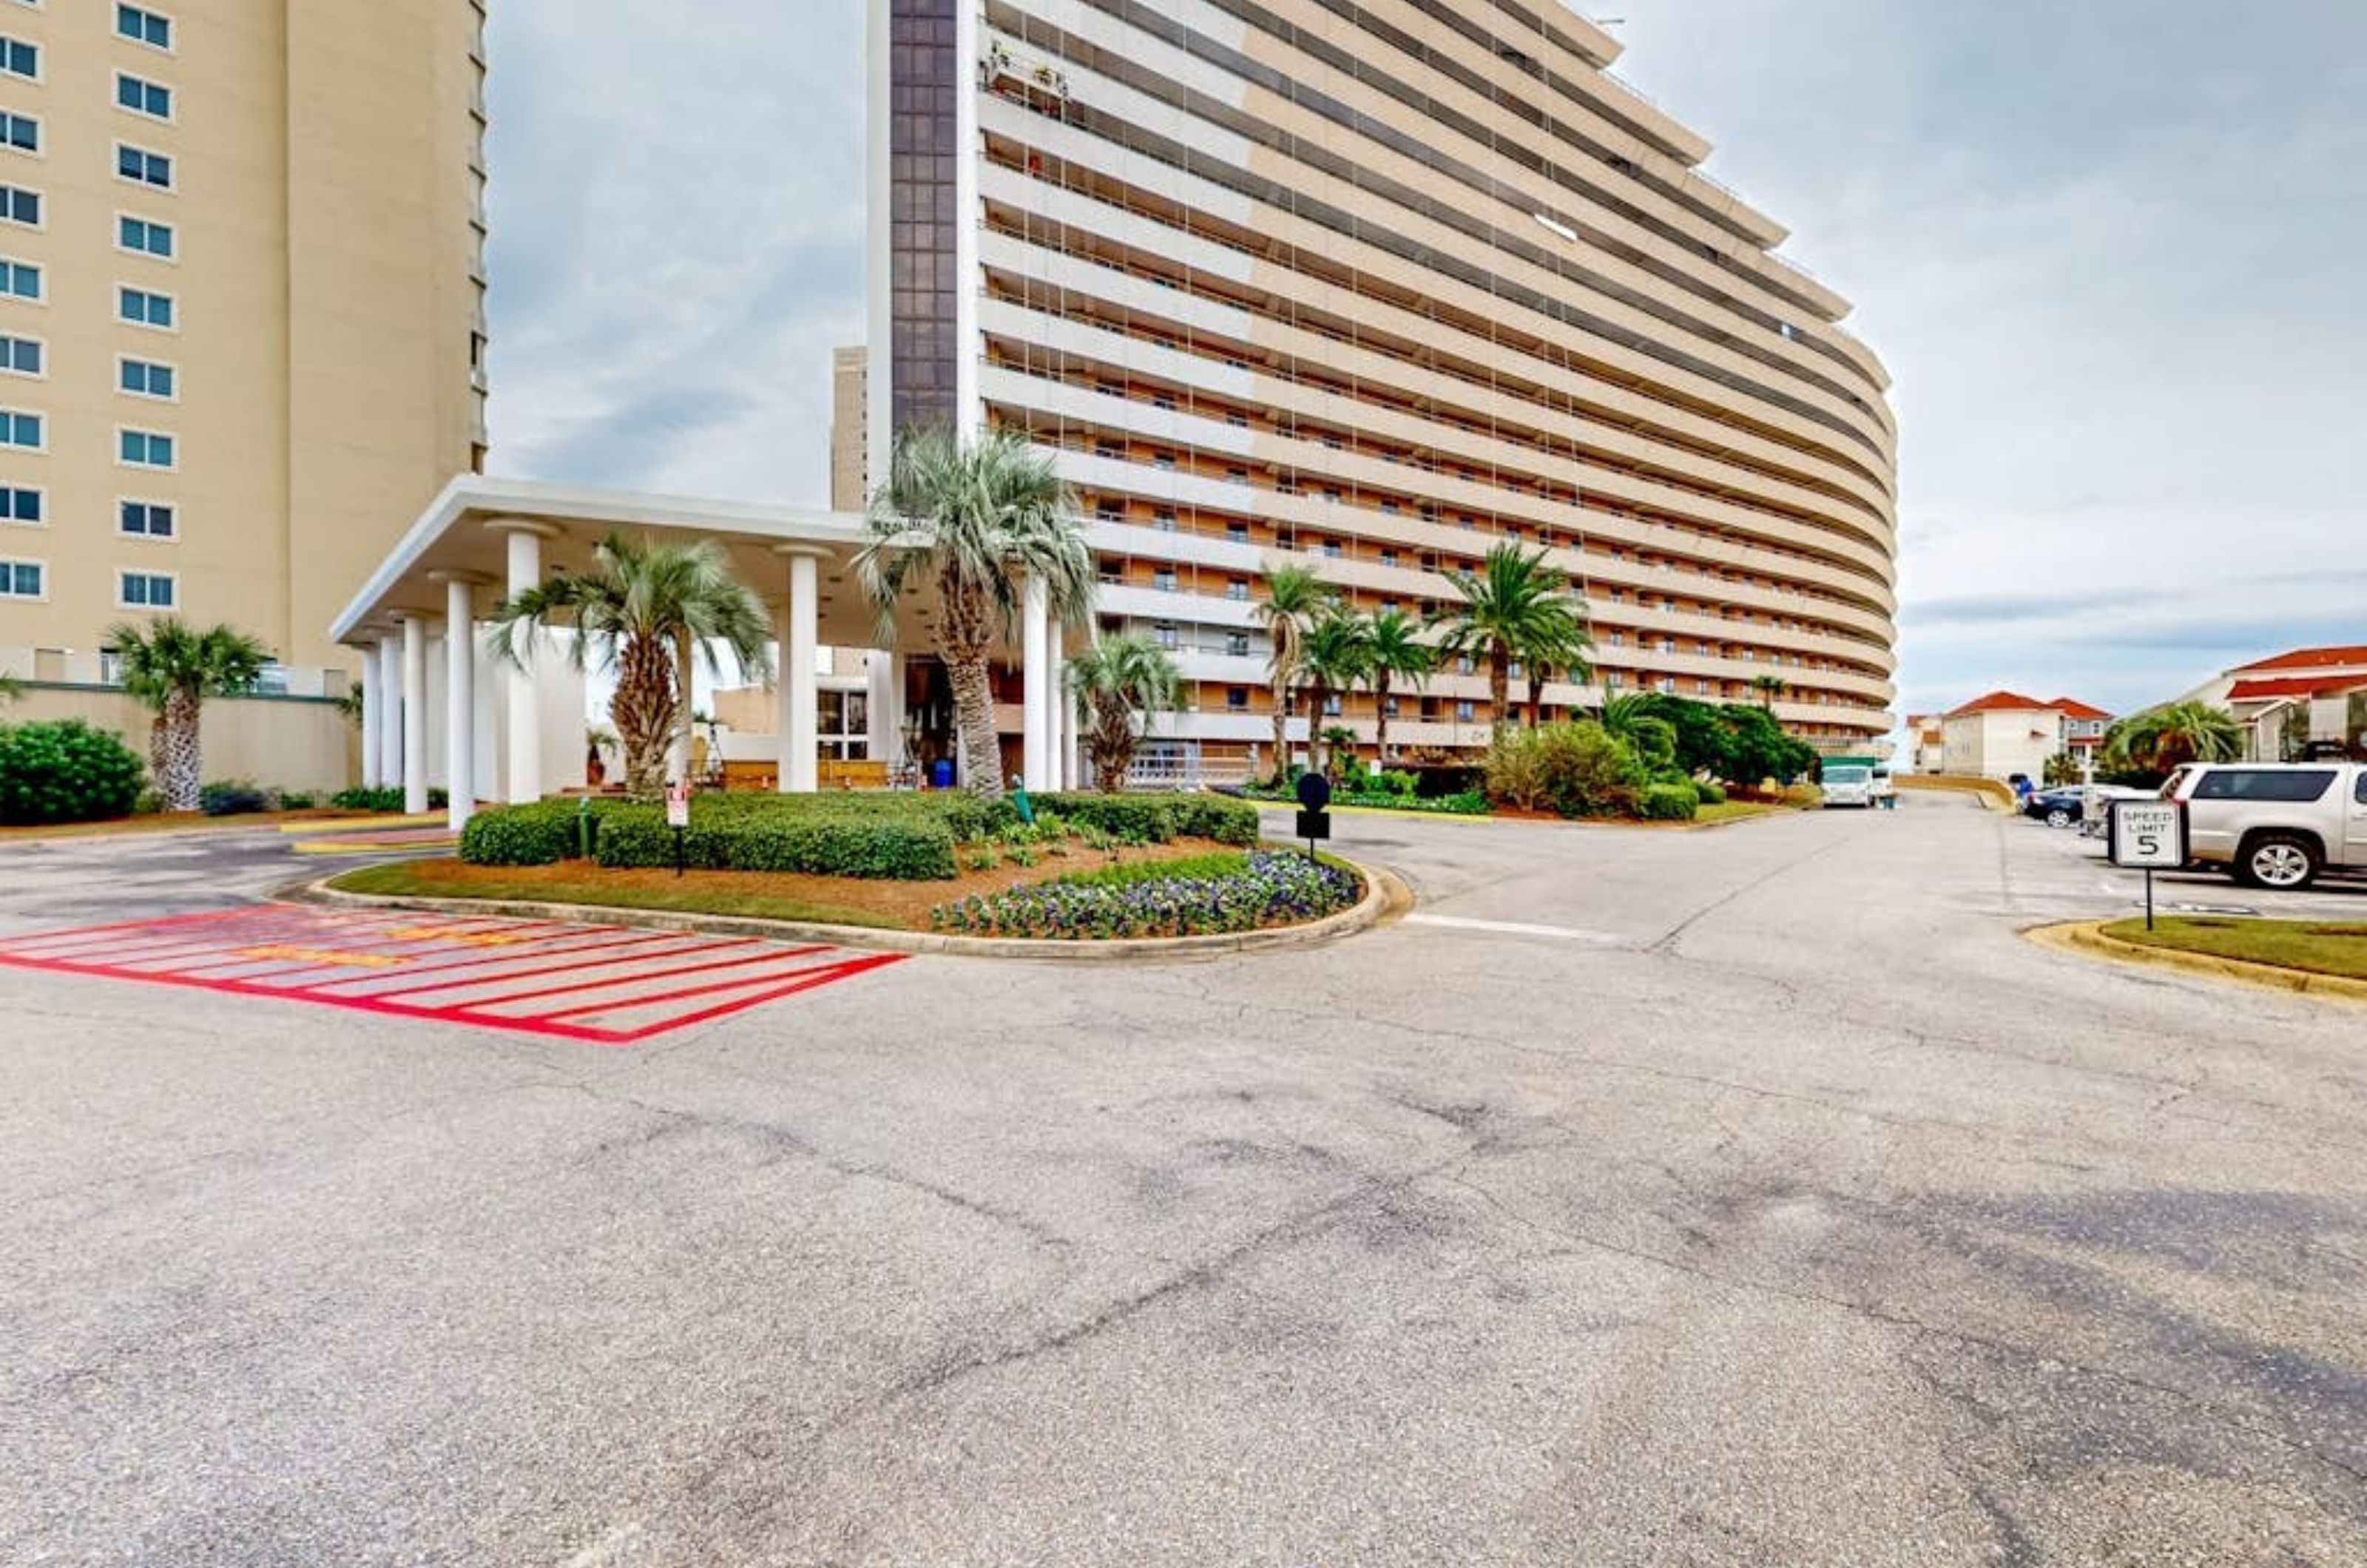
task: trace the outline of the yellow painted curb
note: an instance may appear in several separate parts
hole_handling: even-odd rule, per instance
[[[2021,934],[2033,943],[2057,951],[2128,964],[2170,969],[2194,976],[2327,999],[2367,1004],[2367,981],[2121,941],[2106,934],[2101,920],[2047,925],[2025,929]]]
[[[373,832],[438,825],[448,820],[448,814],[443,810],[417,815],[391,815],[359,814],[347,818],[323,818],[277,824],[280,832],[290,836],[324,837],[343,832]]]
[[[1894,783],[1898,789],[1920,792],[1952,792],[1976,795],[1986,808],[2005,813],[2018,812],[2019,805],[2009,786],[1993,780],[1928,774],[1894,774]]]

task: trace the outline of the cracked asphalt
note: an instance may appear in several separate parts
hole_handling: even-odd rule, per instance
[[[1915,797],[1895,815],[1817,814],[1693,834],[1341,816],[1339,848],[1403,873],[1421,900],[1409,920],[1322,949],[1115,969],[926,958],[642,1045],[617,1050],[165,987],[0,969],[0,1562],[17,1564],[2360,1564],[2367,1545],[2367,1010],[2085,962],[2018,941],[2020,925],[2124,911],[2135,890],[2071,839],[1947,798]],[[0,934],[238,902],[302,872],[270,834],[197,840],[0,845]],[[2224,883],[2176,878],[2164,900],[2259,904]],[[2278,908],[2359,914],[2367,890],[2336,888]]]

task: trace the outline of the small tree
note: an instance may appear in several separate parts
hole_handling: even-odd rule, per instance
[[[723,672],[714,644],[727,647],[744,673],[762,682],[771,679],[769,617],[756,593],[734,576],[722,547],[711,538],[679,545],[639,541],[613,533],[597,548],[592,569],[580,574],[560,574],[504,602],[493,612],[491,646],[497,657],[523,662],[538,633],[560,625],[575,629],[569,654],[579,670],[595,658],[617,677],[608,713],[622,747],[627,792],[639,799],[663,795],[671,750],[689,699],[689,668],[680,656],[685,644],[697,647],[713,672]]]
[[[1146,637],[1122,636],[1101,639],[1070,660],[1067,675],[1098,787],[1104,794],[1121,791],[1138,749],[1149,716],[1175,708],[1183,687],[1181,674],[1166,652]]]
[[[1326,750],[1337,750],[1331,733],[1346,726],[1325,727],[1327,712],[1332,698],[1352,694],[1369,673],[1371,654],[1370,626],[1362,617],[1335,606],[1306,630],[1299,647],[1299,668],[1307,702],[1310,768],[1329,773],[1331,764]]]
[[[1376,751],[1379,767],[1387,770],[1392,760],[1388,740],[1389,710],[1395,681],[1404,678],[1419,690],[1435,667],[1437,655],[1433,648],[1420,639],[1420,623],[1401,610],[1386,609],[1370,617],[1368,639],[1369,677],[1376,701]]]
[[[2183,763],[2229,761],[2241,756],[2244,747],[2243,726],[2227,711],[2197,702],[2180,702],[2158,705],[2117,721],[2107,732],[2104,745],[2108,755],[2122,758],[2135,769],[2164,774]]]
[[[1771,712],[1774,703],[1787,692],[1789,683],[1783,676],[1769,673],[1762,673],[1753,677],[1750,684],[1759,694],[1762,709]]]
[[[1265,572],[1266,598],[1256,605],[1254,613],[1270,637],[1268,673],[1273,700],[1272,719],[1275,781],[1287,780],[1290,763],[1287,731],[1292,693],[1301,669],[1301,642],[1308,629],[1333,609],[1338,593],[1307,567],[1269,563]],[[1313,729],[1309,733],[1310,762],[1317,746]]]
[[[123,690],[153,711],[149,764],[153,781],[166,811],[197,811],[201,805],[201,709],[208,698],[240,695],[252,690],[273,657],[260,640],[223,624],[201,630],[168,615],[147,624],[119,623],[107,632],[108,644],[117,657]]]
[[[894,637],[902,596],[910,586],[934,585],[939,605],[933,630],[953,694],[965,787],[977,795],[999,798],[1003,792],[1001,751],[994,723],[990,660],[998,643],[1006,642],[1018,624],[1030,581],[1042,584],[1049,609],[1060,624],[1082,624],[1090,615],[1095,592],[1094,565],[1072,493],[1048,457],[1015,430],[993,431],[971,445],[943,427],[913,427],[899,433],[890,459],[889,478],[870,502],[870,540],[856,558],[856,569],[878,615],[883,646]]]
[[[1509,542],[1490,548],[1480,571],[1455,570],[1445,574],[1464,603],[1437,617],[1447,629],[1440,646],[1446,653],[1484,655],[1487,660],[1492,722],[1500,726],[1513,718],[1509,704],[1510,666],[1516,659],[1532,665],[1576,670],[1583,666],[1582,652],[1591,646],[1584,602],[1569,592],[1567,577],[1546,564],[1546,551],[1527,553]]]

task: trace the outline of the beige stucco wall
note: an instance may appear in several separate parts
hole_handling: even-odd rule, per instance
[[[260,784],[326,795],[349,786],[358,762],[358,734],[353,723],[330,701],[314,698],[224,698],[207,702],[201,715],[203,780],[247,780]],[[120,736],[144,761],[149,748],[150,711],[117,690],[88,687],[36,686],[0,715],[6,723],[78,718]]]
[[[2045,762],[2062,750],[2058,716],[2050,711],[2016,709],[1953,716],[1944,721],[1944,772],[1951,775],[2006,779],[2017,772],[2036,780],[2043,778]]]

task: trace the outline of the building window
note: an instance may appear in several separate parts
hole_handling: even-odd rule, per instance
[[[116,80],[116,100],[119,107],[168,122],[172,117],[172,93],[169,87],[119,72]]]
[[[1154,637],[1157,644],[1161,649],[1173,650],[1180,647],[1179,628],[1172,623],[1158,623],[1154,628]]]
[[[33,81],[40,81],[40,52],[37,46],[11,38],[0,38],[0,70],[9,74]]]
[[[176,439],[169,434],[127,428],[119,431],[119,457],[121,463],[130,466],[171,469],[176,466]]]
[[[1384,567],[1394,568],[1399,565],[1399,556],[1397,550],[1385,548],[1380,553],[1379,563]]]
[[[1466,700],[1455,703],[1455,720],[1459,723],[1469,723],[1476,721],[1476,709],[1473,702]]]
[[[1226,705],[1229,711],[1240,712],[1248,710],[1250,696],[1247,688],[1237,686],[1228,688],[1226,699]]]
[[[29,300],[40,300],[43,297],[43,273],[41,267],[0,259],[0,294]]]
[[[19,487],[0,487],[0,521],[29,525],[39,525],[44,522],[44,495],[40,490]]]
[[[1247,634],[1239,632],[1227,635],[1226,652],[1229,657],[1247,657],[1250,652],[1250,639]]]
[[[119,574],[119,607],[130,609],[171,609],[176,601],[176,582],[174,575],[164,573],[125,571]]]
[[[168,259],[176,256],[176,231],[173,226],[126,215],[119,217],[119,248],[128,252]]]
[[[20,151],[38,152],[40,146],[40,127],[38,119],[11,112],[0,113],[0,142]]]
[[[142,324],[162,329],[172,329],[176,324],[175,300],[171,296],[126,287],[119,288],[119,319],[128,323]]]
[[[170,17],[144,8],[126,4],[119,4],[116,8],[115,30],[119,37],[157,49],[169,51],[173,46],[172,34],[173,23]]]
[[[17,560],[0,560],[0,597],[38,601],[45,597],[45,569],[41,563]]]
[[[177,394],[176,370],[173,366],[127,357],[119,360],[119,386],[120,390],[128,394],[172,400]]]
[[[40,378],[43,374],[44,357],[42,343],[39,340],[9,335],[0,337],[0,372]]]
[[[1323,711],[1326,715],[1331,716],[1340,716],[1343,712],[1343,698],[1338,694],[1331,694],[1326,699]]]
[[[127,536],[153,538],[170,538],[176,536],[176,510],[173,505],[149,502],[125,501],[119,503],[119,532]]]
[[[1246,603],[1250,597],[1250,586],[1247,580],[1234,579],[1229,581],[1227,591],[1227,600],[1239,603]]]
[[[1177,518],[1172,511],[1161,510],[1154,513],[1152,522],[1153,530],[1171,533],[1177,532]]]
[[[119,143],[117,150],[119,176],[131,181],[167,190],[174,186],[172,161],[167,155],[146,151],[128,144]]]
[[[45,448],[45,423],[42,414],[0,409],[0,446],[26,450],[40,451]]]
[[[37,229],[42,225],[42,198],[39,191],[11,186],[0,186],[0,220]]]
[[[1164,592],[1175,592],[1178,587],[1177,574],[1173,570],[1161,568],[1154,570],[1152,578],[1152,586],[1157,591]]]
[[[1231,524],[1227,526],[1226,535],[1227,542],[1236,544],[1247,544],[1249,540],[1249,531],[1247,525],[1242,524]]]

